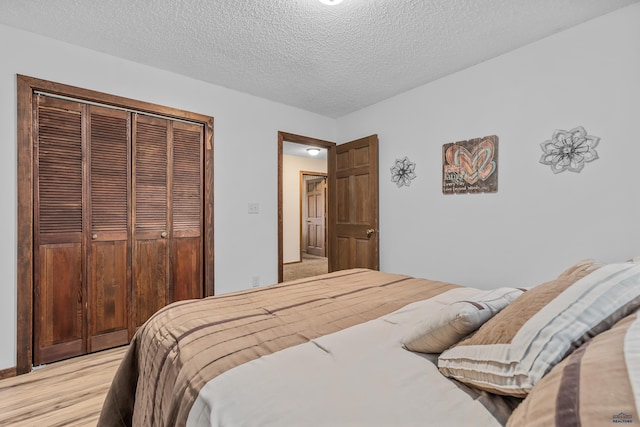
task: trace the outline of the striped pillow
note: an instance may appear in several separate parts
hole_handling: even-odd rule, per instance
[[[590,273],[582,269],[577,273],[562,275],[554,281],[531,289],[486,323],[473,335],[461,341],[455,346],[441,354],[438,361],[438,367],[443,374],[481,389],[500,394],[524,397],[547,372],[573,350],[592,337],[608,329],[615,323],[640,307],[640,264],[625,263],[604,266]],[[562,290],[554,296],[556,287]],[[530,301],[535,308],[529,307]]]
[[[637,312],[620,321],[610,329],[584,344],[551,370],[536,386],[509,418],[507,427],[515,427],[581,426],[586,427],[604,426],[616,423],[634,424],[640,421],[640,318]]]

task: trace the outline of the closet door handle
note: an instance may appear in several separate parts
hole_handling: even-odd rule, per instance
[[[98,237],[98,235],[94,233],[95,234],[92,234],[91,238],[93,239],[91,240],[96,240]]]
[[[167,237],[167,233],[168,232],[164,231],[160,234],[160,237],[164,239],[165,238]]]

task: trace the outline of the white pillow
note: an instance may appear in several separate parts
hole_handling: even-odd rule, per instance
[[[403,345],[407,350],[425,353],[440,353],[447,349],[478,328],[523,293],[521,289],[504,287],[478,293],[471,299],[452,303],[432,313],[415,327],[402,341]]]

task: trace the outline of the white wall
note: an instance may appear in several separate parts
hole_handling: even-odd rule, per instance
[[[349,115],[338,120],[338,141],[346,141],[377,132],[380,142],[380,221],[381,269],[480,287],[534,285],[550,279],[580,259],[591,258],[606,262],[623,260],[640,254],[638,168],[640,156],[640,3],[615,12]],[[442,195],[442,144],[494,134],[499,137],[499,186],[497,194],[467,195]],[[582,125],[590,134],[602,137],[597,150],[601,158],[586,165],[581,173],[564,172],[554,176],[549,167],[537,163],[542,153],[539,144],[549,139],[555,129],[569,129]],[[417,164],[416,177],[410,186],[399,189],[390,181],[390,170],[395,159],[406,156]]]
[[[0,26],[0,105],[0,178],[4,184],[0,188],[0,198],[3,202],[0,212],[0,269],[3,273],[0,292],[0,369],[15,366],[16,344],[16,164],[16,73],[214,116],[214,171],[215,285],[217,294],[251,287],[251,277],[259,274],[262,284],[276,283],[277,276],[277,131],[284,131],[327,140],[335,140],[335,120],[202,82],[6,27]],[[248,202],[259,202],[260,215],[248,215]]]
[[[327,173],[327,161],[318,159],[306,158],[297,156],[283,155],[283,262],[287,263],[300,261],[300,171]]]

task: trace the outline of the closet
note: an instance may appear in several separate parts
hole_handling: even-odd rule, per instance
[[[33,313],[33,356],[35,365],[126,344],[138,327],[160,308],[174,301],[203,297],[203,251],[204,133],[202,124],[42,94],[33,94]]]

